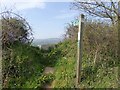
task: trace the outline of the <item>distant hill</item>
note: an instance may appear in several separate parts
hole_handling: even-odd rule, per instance
[[[62,38],[50,38],[46,39],[37,39],[33,40],[32,46],[33,45],[35,46],[39,45],[43,45],[52,44],[56,44],[62,41]]]

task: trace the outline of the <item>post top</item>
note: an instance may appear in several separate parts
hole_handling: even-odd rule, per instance
[[[84,18],[84,14],[79,15],[82,17],[80,18]]]

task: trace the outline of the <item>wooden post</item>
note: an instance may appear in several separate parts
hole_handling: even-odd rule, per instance
[[[76,80],[76,85],[77,87],[79,83],[80,85],[81,77],[81,72],[82,58],[82,39],[83,33],[82,35],[83,30],[84,20],[84,16],[85,15],[81,14],[79,20],[79,24],[78,37],[78,51],[76,52],[78,52],[77,56],[78,54],[77,59],[77,67]]]
[[[2,89],[2,40],[0,39],[0,90]],[[2,23],[0,19],[0,38],[2,36]],[[0,16],[1,18],[1,14]]]
[[[118,20],[118,24],[117,22],[118,28],[118,64],[120,64],[120,61],[119,63],[120,59],[120,54],[119,56],[120,52],[120,46],[119,48],[120,44],[120,1],[118,1],[118,18],[117,16]],[[118,69],[118,88],[120,88],[120,66]]]

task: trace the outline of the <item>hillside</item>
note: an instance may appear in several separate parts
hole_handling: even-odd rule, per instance
[[[33,46],[42,45],[52,44],[56,44],[62,41],[62,39],[60,38],[50,38],[46,39],[34,39],[32,44]]]
[[[13,61],[15,64],[15,72],[14,70],[10,72],[14,75],[14,77],[10,77],[9,80],[8,87],[11,88],[43,88],[44,86],[45,85],[50,83],[52,88],[75,88],[76,86],[75,84],[76,76],[76,64],[77,56],[76,58],[77,52],[77,43],[75,40],[74,42],[70,40],[64,40],[66,41],[57,44],[56,47],[52,48],[49,50],[40,50],[39,48],[27,45],[19,44],[15,45],[13,48],[14,53],[13,54],[12,58],[14,58]],[[115,63],[116,59],[115,57],[109,57],[109,60],[103,62],[104,58],[102,58],[103,60],[97,62],[97,64],[94,64],[93,59],[93,57],[88,57],[88,54],[83,52],[82,65],[82,69],[81,76],[82,74],[81,83],[78,87],[83,88],[117,88],[118,78],[118,70],[117,63]],[[53,67],[55,70],[56,71],[52,74],[45,75],[44,72],[45,67]],[[104,54],[105,53],[101,54],[104,55]]]
[[[82,69],[81,76],[82,74],[81,83],[79,86],[81,88],[117,88],[118,86],[118,68],[117,63],[113,63],[118,59],[116,58],[109,57],[109,60],[103,62],[102,60],[100,61],[95,65],[93,61],[92,57],[88,59],[88,57],[87,53],[83,53],[82,64]],[[57,49],[58,51],[61,50],[61,57],[55,65],[55,71],[56,69],[54,76],[55,74],[55,79],[53,80],[52,87],[57,88],[75,88],[76,86],[76,81],[75,83],[76,77],[76,65],[77,59],[76,55],[77,53],[76,48],[77,50],[76,44],[77,42],[66,41],[63,43],[59,44]]]

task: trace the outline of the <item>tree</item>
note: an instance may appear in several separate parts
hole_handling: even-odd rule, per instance
[[[66,27],[66,32],[64,36],[65,39],[69,39],[73,41],[76,40],[77,40],[78,27],[79,26],[75,26],[72,24],[68,24]]]
[[[120,31],[120,1],[116,2],[115,0],[109,0],[109,2],[105,2],[104,0],[95,0],[91,2],[84,1],[82,2],[79,0],[74,0],[76,1],[72,3],[73,9],[80,10],[84,11],[84,12],[89,14],[95,16],[102,18],[109,18],[111,21],[113,26],[114,25],[116,29],[117,26],[118,34],[118,47],[120,44],[120,37],[119,39]],[[118,54],[120,52],[119,48],[118,50]],[[120,56],[120,54],[118,57],[119,60]]]
[[[119,13],[118,12],[118,3],[116,2],[113,1],[115,0],[110,0],[110,2],[105,2],[101,0],[97,1],[99,0],[94,0],[94,2],[90,2],[86,1],[82,2],[79,0],[74,0],[76,1],[72,3],[73,8],[72,6],[72,8],[78,10],[82,10],[91,15],[97,16],[103,18],[109,18],[112,22],[113,24],[118,20],[115,18],[120,17]]]
[[[116,26],[113,26],[105,22],[96,21],[92,21],[88,20],[85,23],[85,24],[83,32],[83,50],[84,54],[86,54],[91,58],[92,56],[95,66],[97,61],[98,62],[100,59],[100,58],[104,59],[102,58],[104,55],[102,54],[105,54],[104,60],[105,59],[108,60],[108,57],[112,57],[117,58],[118,54],[117,49],[118,51],[118,32]],[[78,26],[75,26],[71,24],[68,24],[65,36],[66,36],[65,39],[68,39],[72,41],[75,41],[77,40]],[[118,63],[116,62],[118,61],[114,60],[115,63]],[[75,43],[77,42],[73,42]]]
[[[28,23],[27,23],[25,19],[18,15],[12,12],[7,11],[7,12],[0,13],[2,17],[1,17],[2,37],[1,35],[2,45],[2,71],[3,83],[3,87],[7,87],[9,80],[8,82],[9,77],[11,77],[12,75],[12,77],[17,75],[18,74],[17,63],[15,61],[14,50],[13,52],[14,48],[14,45],[16,48],[18,44],[23,45],[23,44],[27,44],[31,43],[33,39],[32,36],[32,30]],[[14,14],[16,16],[14,16],[10,14]]]
[[[32,41],[32,38],[30,38],[32,35],[31,31],[32,31],[30,26],[26,23],[25,19],[23,19],[20,17],[21,18],[17,17],[12,17],[10,13],[11,12],[6,12],[4,16],[3,14],[1,19],[2,27],[2,38],[1,36],[2,40],[2,44],[3,48],[10,46],[10,45],[16,43],[14,42],[28,43]]]

